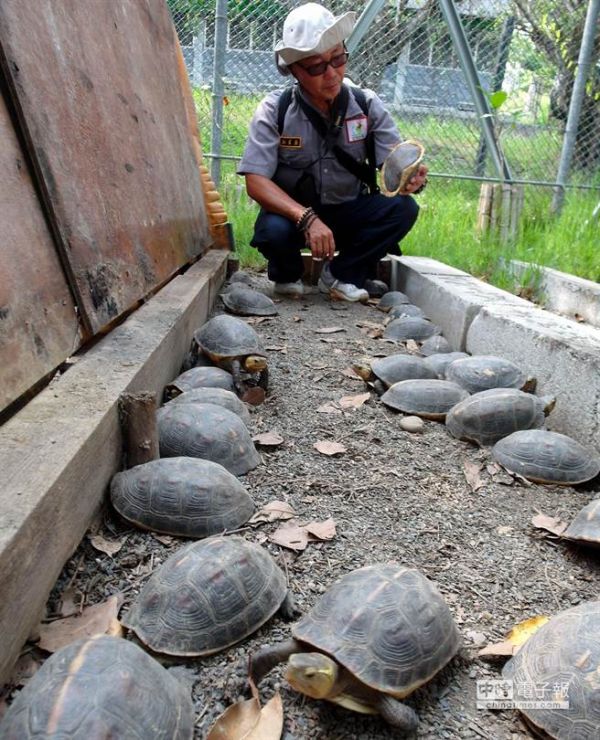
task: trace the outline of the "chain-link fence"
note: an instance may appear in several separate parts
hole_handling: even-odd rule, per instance
[[[431,175],[478,180],[498,179],[500,173],[484,131],[485,117],[511,179],[531,185],[527,190],[551,192],[565,162],[565,129],[572,133],[565,184],[585,188],[600,188],[600,32],[597,25],[584,37],[589,1],[564,3],[559,0],[464,0],[446,3],[454,8],[477,74],[474,82],[464,70],[464,50],[457,41],[441,0],[390,0],[358,4],[347,0],[333,0],[325,4],[336,14],[348,10],[377,12],[350,57],[346,74],[359,86],[373,88],[386,103],[404,137],[417,137],[425,143]],[[272,48],[282,34],[283,19],[296,2],[228,0],[168,0],[183,48],[198,107],[205,156],[211,160],[222,191],[230,198],[232,188],[242,188],[233,174],[244,145],[252,112],[265,93],[288,83],[275,68]],[[577,80],[579,52],[584,38],[591,45],[577,121],[569,117],[569,106]],[[482,116],[478,95],[483,99],[492,115]]]

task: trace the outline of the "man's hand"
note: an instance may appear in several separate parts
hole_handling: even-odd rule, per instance
[[[310,249],[313,257],[321,259],[332,259],[335,251],[335,244],[332,231],[317,217],[312,220],[309,226],[305,231],[306,240],[306,244]]]
[[[404,195],[416,193],[421,191],[427,183],[427,176],[428,170],[427,166],[420,164],[416,172],[407,182],[404,189],[398,192]]]

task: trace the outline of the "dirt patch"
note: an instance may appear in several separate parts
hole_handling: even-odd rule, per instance
[[[599,577],[594,553],[548,539],[529,522],[539,510],[568,521],[598,493],[598,484],[579,488],[527,485],[502,478],[494,480],[486,468],[490,452],[453,439],[442,424],[426,421],[423,433],[415,434],[400,429],[401,416],[386,408],[374,393],[357,409],[318,410],[325,405],[368,390],[364,382],[345,373],[353,361],[365,355],[391,354],[400,348],[373,336],[373,326],[382,324],[384,315],[371,306],[332,303],[316,292],[299,301],[279,300],[279,315],[254,324],[269,353],[270,391],[264,404],[252,410],[252,434],[275,432],[284,439],[278,447],[261,448],[262,464],[241,479],[259,506],[275,499],[291,503],[302,522],[332,518],[338,531],[332,542],[310,543],[302,553],[294,553],[264,541],[278,524],[243,529],[243,537],[265,544],[285,570],[300,611],[306,611],[336,578],[359,566],[392,560],[415,567],[438,585],[459,625],[465,643],[457,659],[407,701],[420,715],[419,738],[491,738],[501,740],[529,735],[516,711],[494,712],[476,709],[476,679],[498,678],[500,666],[477,658],[477,650],[486,643],[499,641],[514,624],[533,615],[553,613],[598,596]],[[93,548],[88,535],[66,566],[48,603],[48,618],[60,615],[61,596],[66,588],[79,605],[100,602],[112,594],[123,593],[125,610],[151,571],[177,549],[182,541],[136,531],[108,509],[96,534],[123,544],[112,557]],[[244,694],[248,655],[259,646],[289,637],[289,625],[278,616],[240,645],[206,659],[164,663],[192,687],[197,713],[197,737],[202,738],[221,711]],[[278,688],[283,694],[286,740],[395,737],[394,733],[378,718],[358,715],[329,704],[305,699],[286,687],[276,670],[260,686],[264,701]],[[338,442],[346,451],[333,457],[321,453],[313,446],[319,441]],[[475,492],[465,476],[465,462],[477,467],[482,484]],[[261,276],[258,280],[265,289],[269,283]]]

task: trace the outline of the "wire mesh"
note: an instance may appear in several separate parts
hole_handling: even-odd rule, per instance
[[[479,84],[492,105],[494,131],[513,178],[537,188],[548,187],[556,181],[569,105],[585,21],[587,1],[533,0],[461,0],[456,5],[478,74]],[[349,59],[347,74],[356,84],[373,89],[385,102],[405,138],[418,138],[425,143],[430,174],[455,178],[492,179],[498,177],[487,150],[474,100],[437,0],[388,0],[377,14],[364,38]],[[168,0],[193,84],[205,155],[223,162],[221,188],[235,187],[235,160],[241,156],[252,112],[265,93],[288,83],[276,70],[272,48],[282,34],[283,19],[296,3],[271,0],[220,0],[227,11],[226,48],[215,48],[215,3],[208,0]],[[600,188],[600,31],[596,32],[568,181],[571,186]],[[333,0],[325,4],[336,14],[351,9],[360,14],[366,5],[345,0]],[[222,69],[222,94],[214,95],[215,59]],[[218,151],[212,150],[215,124],[219,126]]]

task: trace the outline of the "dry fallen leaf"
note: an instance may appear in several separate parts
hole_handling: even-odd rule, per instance
[[[408,353],[417,355],[421,354],[420,348],[417,342],[412,339],[408,339],[405,344]]]
[[[327,441],[319,441],[314,444],[314,447],[322,454],[331,456],[344,453],[347,451],[344,445],[340,443]]]
[[[310,535],[320,540],[330,540],[334,538],[336,534],[336,527],[335,522],[331,517],[326,520],[318,522],[314,521],[307,524],[303,527]]]
[[[265,505],[256,513],[252,516],[248,523],[250,524],[270,522],[281,520],[285,520],[293,518],[296,514],[293,508],[287,503],[283,501],[272,501]]]
[[[517,653],[524,643],[545,624],[549,621],[549,618],[543,615],[538,615],[523,621],[515,626],[509,633],[504,641],[486,646],[478,652],[478,656],[511,656]]]
[[[329,334],[348,331],[343,327],[325,327],[314,330],[314,333],[321,334]]]
[[[349,367],[342,370],[341,374],[350,379],[355,380],[361,381],[363,380],[355,371],[352,367]]]
[[[568,524],[560,520],[560,519],[549,516],[542,513],[538,513],[532,517],[531,521],[532,525],[536,528],[545,530],[557,536],[561,536],[567,528]]]
[[[98,634],[120,635],[121,627],[117,617],[122,601],[122,595],[112,595],[104,602],[87,607],[80,615],[57,620],[48,624],[42,624],[39,628],[40,638],[39,647],[49,652],[54,652],[78,639]]]
[[[281,352],[284,354],[288,353],[287,352],[287,347],[284,345],[275,345],[273,346],[269,346],[265,347],[266,352],[267,351],[274,351]]]
[[[341,414],[342,412],[340,408],[333,401],[329,401],[322,405],[317,408],[317,413],[334,413]]]
[[[308,546],[308,532],[305,528],[295,524],[287,524],[280,527],[273,533],[269,536],[269,540],[283,547],[297,551],[302,551]]]
[[[227,708],[216,721],[206,736],[206,740],[279,740],[283,730],[283,707],[280,694],[276,693],[261,709],[258,697],[239,702]]]
[[[115,554],[120,551],[124,543],[125,539],[119,540],[109,540],[100,535],[95,535],[90,538],[90,542],[95,549],[112,557]]]
[[[250,317],[246,318],[246,323],[250,325],[257,325],[269,320],[272,318],[269,316],[258,316],[256,317]]]
[[[252,437],[253,441],[258,444],[264,446],[277,446],[282,444],[284,440],[278,433],[274,432],[264,432],[256,435]]]
[[[170,546],[177,541],[175,537],[168,535],[162,535],[151,531],[151,534],[157,541],[166,546]]]
[[[480,475],[481,467],[479,464],[466,460],[463,464],[463,471],[466,479],[473,492],[476,491],[484,485]]]
[[[359,408],[367,402],[371,397],[369,392],[359,394],[344,396],[338,402],[341,408],[346,409],[355,409]]]
[[[61,594],[61,610],[60,612],[62,617],[66,617],[78,613],[79,609],[79,603],[81,603],[81,595],[74,587],[69,587]]]

